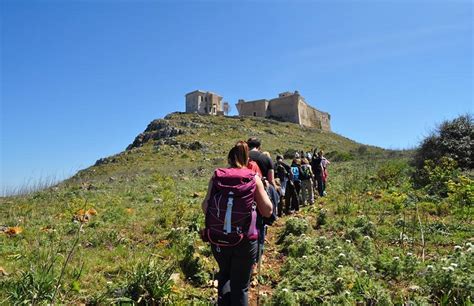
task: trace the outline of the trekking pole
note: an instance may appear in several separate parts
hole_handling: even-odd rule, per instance
[[[259,302],[260,298],[260,284],[259,280],[261,264],[261,257],[262,257],[260,253],[261,246],[260,241],[258,241],[257,252],[257,273],[256,279],[257,281],[257,306],[261,305],[260,304]]]

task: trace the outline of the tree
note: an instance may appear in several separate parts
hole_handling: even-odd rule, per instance
[[[426,160],[431,160],[435,162],[445,156],[453,159],[461,169],[469,170],[474,168],[474,163],[472,154],[472,150],[474,146],[474,124],[472,114],[464,114],[450,121],[445,121],[438,126],[431,134],[422,141],[420,146],[416,151],[413,162],[414,166],[418,169],[422,169]]]

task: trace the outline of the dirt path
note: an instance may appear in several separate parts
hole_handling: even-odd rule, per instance
[[[260,297],[260,303],[261,305],[263,300],[269,300],[275,288],[279,281],[280,270],[285,258],[278,250],[276,243],[278,233],[285,224],[285,218],[283,217],[276,221],[273,225],[268,227],[265,243],[265,248],[263,254],[259,280],[261,281],[260,286],[257,285],[257,275],[253,276],[249,296],[249,305],[253,306],[257,305],[257,291],[259,291]]]

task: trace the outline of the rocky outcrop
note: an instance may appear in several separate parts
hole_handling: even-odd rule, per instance
[[[134,148],[140,147],[144,144],[151,140],[163,140],[174,137],[179,135],[184,134],[184,130],[171,125],[169,121],[161,119],[158,119],[151,122],[147,127],[143,133],[141,133],[135,138],[134,142],[127,147],[127,150],[130,150]]]

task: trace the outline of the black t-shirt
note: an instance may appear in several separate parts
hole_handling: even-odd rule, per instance
[[[273,170],[273,164],[272,159],[258,151],[252,150],[249,152],[250,158],[251,160],[255,161],[258,165],[261,171],[263,176],[266,177],[268,176],[268,172],[269,170]]]
[[[291,172],[291,167],[285,163],[283,162],[277,162],[276,164],[275,162],[274,168],[276,173],[275,174],[280,180],[282,183],[285,178],[285,177],[289,177],[289,173]]]
[[[315,157],[317,158],[313,158],[311,162],[311,167],[315,176],[321,176],[322,174],[321,163],[322,159],[319,157]]]

